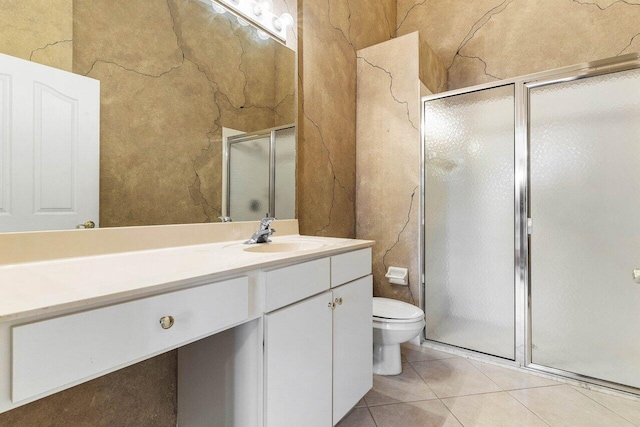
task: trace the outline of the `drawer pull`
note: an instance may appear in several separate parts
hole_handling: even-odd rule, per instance
[[[174,316],[163,316],[160,320],[159,322],[162,328],[164,329],[168,329],[172,327],[175,321],[173,317]]]

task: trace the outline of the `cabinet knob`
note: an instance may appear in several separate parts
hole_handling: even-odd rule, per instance
[[[164,329],[168,329],[172,327],[175,321],[173,317],[174,316],[163,316],[160,320],[159,322],[162,328]]]
[[[334,303],[330,301],[328,304],[328,308],[333,309],[335,308],[335,304]]]
[[[335,300],[335,304],[340,305],[342,305],[343,301],[342,297],[337,298]]]

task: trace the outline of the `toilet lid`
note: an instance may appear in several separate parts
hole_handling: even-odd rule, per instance
[[[421,318],[424,316],[423,310],[411,304],[392,299],[377,297],[373,297],[373,316],[378,318],[389,319],[402,319],[409,320]]]

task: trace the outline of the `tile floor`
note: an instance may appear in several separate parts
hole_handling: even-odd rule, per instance
[[[422,347],[406,344],[402,347],[403,363],[403,374],[396,376],[374,376],[374,387],[355,408],[339,423],[337,427],[387,427],[480,426],[497,427],[560,426],[579,427],[640,426],[640,401],[633,400],[576,387],[537,376],[468,359]]]

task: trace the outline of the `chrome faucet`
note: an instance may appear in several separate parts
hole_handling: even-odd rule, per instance
[[[250,239],[243,243],[248,244],[267,243],[272,241],[268,237],[277,231],[269,227],[275,219],[274,217],[270,217],[269,213],[267,213],[265,218],[262,219],[260,223],[259,229],[252,235]]]

